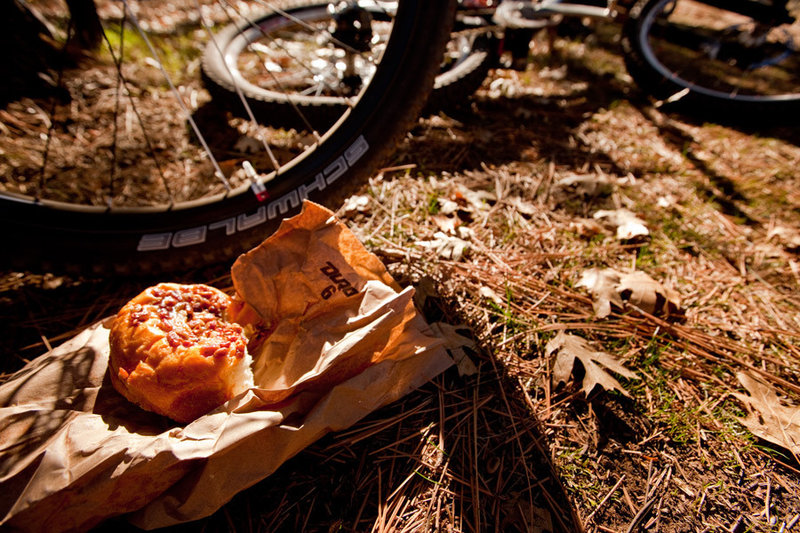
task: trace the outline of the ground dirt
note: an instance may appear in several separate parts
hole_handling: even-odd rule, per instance
[[[388,163],[338,213],[403,286],[415,286],[418,304],[428,321],[450,323],[462,337],[453,353],[462,362],[408,397],[373,414],[349,430],[324,437],[263,482],[242,492],[211,517],[173,529],[191,531],[594,531],[598,532],[793,531],[800,529],[800,473],[797,418],[800,404],[800,134],[796,127],[741,127],[661,110],[635,87],[623,68],[616,26],[575,25],[536,37],[527,71],[497,69],[463,108],[421,119]],[[84,327],[111,314],[144,287],[164,278],[71,277],[39,272],[4,272],[0,284],[3,368],[8,374]],[[205,282],[230,290],[229,263],[168,276],[171,281]],[[6,130],[23,129],[36,118],[39,107],[21,101],[1,112]],[[747,375],[778,396],[748,403]],[[557,347],[562,333],[588,341],[588,349]],[[617,271],[610,290],[590,281],[606,269]],[[82,114],[90,122],[94,107],[113,105],[99,93]],[[80,159],[65,144],[58,152],[62,162]],[[98,528],[129,530],[123,519]],[[632,272],[647,274],[627,285],[620,280]],[[782,418],[769,417],[782,406],[795,406]],[[163,151],[172,146],[165,126]]]

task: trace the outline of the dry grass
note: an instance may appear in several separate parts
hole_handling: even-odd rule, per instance
[[[418,165],[407,174],[386,172],[363,191],[371,200],[365,213],[352,216],[354,229],[402,277],[423,288],[433,283],[452,303],[456,322],[469,326],[489,357],[497,361],[498,377],[540,422],[554,467],[576,510],[579,524],[588,531],[779,531],[795,526],[800,507],[797,458],[788,451],[752,436],[740,423],[745,410],[733,395],[743,391],[736,372],[747,371],[772,385],[788,402],[798,405],[800,386],[797,244],[792,237],[800,224],[795,166],[800,154],[793,130],[747,131],[665,115],[646,103],[624,97],[628,90],[615,77],[593,72],[591,61],[570,69],[558,83],[537,84],[543,71],[521,74],[500,71],[477,99],[473,116],[439,117],[423,122],[397,162]],[[575,287],[584,271],[594,266],[643,271],[680,294],[684,316],[677,322],[627,306],[599,320],[586,289]],[[581,368],[565,386],[551,382],[552,363],[545,353],[546,342],[561,329],[579,335],[620,359],[642,379],[624,383],[630,397],[596,388],[587,400],[580,390]],[[637,212],[651,230],[648,239],[636,242],[619,241],[611,229],[592,226],[591,215],[599,210],[624,208]],[[469,248],[457,261],[425,246],[440,231],[466,240]],[[593,191],[561,188],[559,181],[578,174],[604,184]]]
[[[597,49],[590,38],[578,52],[559,41],[553,55],[543,41],[535,51],[539,69],[521,73],[497,71],[464,115],[423,119],[399,151],[391,169],[378,174],[359,192],[366,200],[361,209],[339,213],[403,284],[416,286],[419,305],[428,319],[458,325],[478,343],[466,351],[479,371],[463,377],[454,368],[396,404],[379,411],[346,432],[327,436],[259,485],[243,492],[216,514],[185,529],[253,531],[790,531],[800,527],[800,465],[790,453],[753,436],[740,422],[745,410],[734,394],[743,391],[735,373],[746,370],[766,381],[795,405],[800,405],[800,262],[791,231],[800,228],[800,199],[797,186],[800,146],[796,130],[745,131],[663,114],[639,99],[622,71],[614,43]],[[83,325],[109,313],[150,280],[70,280],[7,275],[1,295],[10,355],[30,358]],[[625,305],[598,319],[589,293],[577,284],[585,270],[595,267],[642,271],[679,293],[683,315],[677,319]],[[581,367],[566,384],[553,383],[546,343],[562,330],[582,337],[624,363],[641,379],[621,381],[626,394],[596,388],[587,399],[581,390]],[[622,241],[591,217],[599,210],[624,208],[638,214],[651,232],[646,239]],[[228,285],[224,266],[185,274],[180,280]],[[467,247],[459,258],[426,244],[439,234],[462,239]],[[561,186],[561,180],[578,175],[602,184],[592,190]]]
[[[655,530],[727,529],[737,522],[765,532],[792,522],[798,506],[796,487],[797,464],[791,456],[771,454],[742,429],[736,418],[743,412],[730,394],[740,389],[734,373],[748,369],[796,399],[798,389],[796,276],[792,275],[793,254],[773,248],[768,270],[764,270],[766,257],[747,253],[765,243],[743,238],[738,243],[722,237],[733,232],[740,236],[743,230],[713,205],[688,193],[671,208],[643,210],[653,231],[647,243],[622,244],[606,231],[587,240],[574,231],[580,216],[549,202],[554,188],[535,186],[542,176],[525,176],[500,166],[424,180],[407,176],[373,183],[370,193],[377,201],[369,217],[354,224],[386,259],[406,256],[399,264],[405,274],[422,281],[428,276],[456,302],[458,320],[468,325],[500,365],[499,373],[514,384],[515,393],[543,425],[555,468],[573,500],[585,529],[598,531]],[[589,294],[574,287],[584,269],[599,265],[642,270],[680,291],[686,316],[680,324],[626,308],[602,320],[595,318]],[[626,362],[643,380],[627,384],[632,400],[596,389],[587,401],[574,383],[562,388],[550,381],[551,364],[543,350],[548,339],[562,329],[581,335]],[[441,230],[442,222],[425,210],[431,199],[459,201],[464,188],[490,193],[483,207],[465,205],[453,225],[470,229],[469,252],[461,261],[446,261],[414,245]],[[660,196],[677,193],[673,170],[621,182],[604,202],[625,197],[632,205],[659,205],[646,197],[661,188]],[[679,228],[676,219],[683,209],[697,212]],[[625,105],[621,111],[628,115],[636,111]],[[691,172],[690,179],[701,179],[701,173]],[[614,139],[625,141],[617,130]]]

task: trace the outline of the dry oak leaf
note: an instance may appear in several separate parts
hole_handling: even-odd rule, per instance
[[[614,183],[608,176],[597,174],[573,174],[571,173],[555,181],[552,194],[556,196],[577,197],[577,196],[592,197],[608,195],[613,192]]]
[[[606,318],[611,312],[612,304],[619,308],[623,307],[625,301],[648,313],[669,316],[679,315],[681,310],[680,294],[658,282],[645,273],[640,271],[621,273],[613,269],[605,269],[589,269],[584,272],[576,287],[586,287],[593,298],[593,307],[597,318]]]
[[[745,372],[738,372],[737,378],[750,395],[735,393],[734,395],[745,404],[748,412],[748,417],[739,419],[746,428],[756,436],[790,451],[797,460],[800,456],[800,406],[790,406],[782,404],[780,398],[774,389]]]
[[[778,244],[789,251],[793,251],[800,250],[800,232],[796,229],[785,226],[776,226],[769,231],[767,235],[767,241],[777,241]]]
[[[545,350],[548,357],[555,353],[556,357],[553,366],[552,378],[556,384],[567,381],[573,370],[575,359],[580,361],[585,371],[582,389],[587,397],[595,386],[599,385],[606,390],[616,390],[628,397],[630,396],[621,385],[606,369],[610,370],[629,379],[640,379],[635,373],[624,366],[612,356],[604,352],[595,350],[586,339],[560,331],[555,337],[547,343]]]
[[[624,304],[622,298],[616,289],[620,279],[620,273],[613,269],[608,268],[604,269],[597,269],[593,268],[585,271],[576,285],[578,288],[583,287],[587,288],[593,298],[593,308],[597,318],[604,318],[611,314],[611,303],[615,304],[617,307],[622,308]]]
[[[569,230],[575,233],[582,238],[590,239],[603,233],[604,229],[599,223],[592,219],[579,219],[569,223]]]
[[[673,315],[679,312],[681,304],[680,297],[677,292],[661,284],[642,271],[634,271],[621,275],[616,289],[622,299],[638,307],[649,314],[658,314]]]
[[[626,209],[618,209],[616,210],[600,210],[594,213],[593,217],[597,220],[616,228],[616,238],[624,241],[649,236],[649,231],[644,221],[639,218],[632,212]]]
[[[465,325],[456,326],[443,322],[436,322],[429,325],[431,328],[444,342],[444,346],[450,353],[455,363],[460,376],[467,376],[476,374],[478,369],[474,362],[467,354],[464,348],[475,349],[475,341],[458,333],[458,329],[470,329]]]
[[[470,243],[462,239],[445,234],[444,232],[438,231],[434,235],[432,240],[424,241],[419,241],[415,243],[418,246],[435,251],[438,256],[444,259],[449,259],[455,261],[461,260],[470,246]]]
[[[458,218],[444,215],[434,215],[428,218],[444,233],[450,235],[455,235],[457,227],[460,226],[461,222]]]

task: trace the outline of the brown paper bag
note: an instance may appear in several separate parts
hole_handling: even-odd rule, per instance
[[[237,493],[270,475],[285,461],[328,432],[347,428],[364,416],[414,390],[453,364],[442,346],[413,306],[411,289],[400,291],[385,268],[330,211],[307,201],[301,214],[285,221],[274,235],[236,261],[231,271],[237,294],[275,329],[253,357],[256,387],[183,427],[139,408],[115,392],[108,379],[108,324],[97,323],[68,342],[26,365],[0,388],[0,526],[14,530],[47,531],[84,530],[115,514],[130,513],[131,522],[146,530],[201,518],[214,512]]]

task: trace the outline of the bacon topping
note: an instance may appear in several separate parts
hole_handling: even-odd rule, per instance
[[[223,314],[229,303],[227,298],[206,286],[200,285],[184,286],[182,290],[161,286],[152,287],[149,291],[151,298],[148,302],[135,304],[128,318],[134,327],[149,322],[165,333],[166,340],[172,348],[187,347],[197,344],[204,345],[200,352],[204,357],[224,357],[229,353],[237,358],[244,357],[245,347],[243,329],[240,325],[222,320]]]

